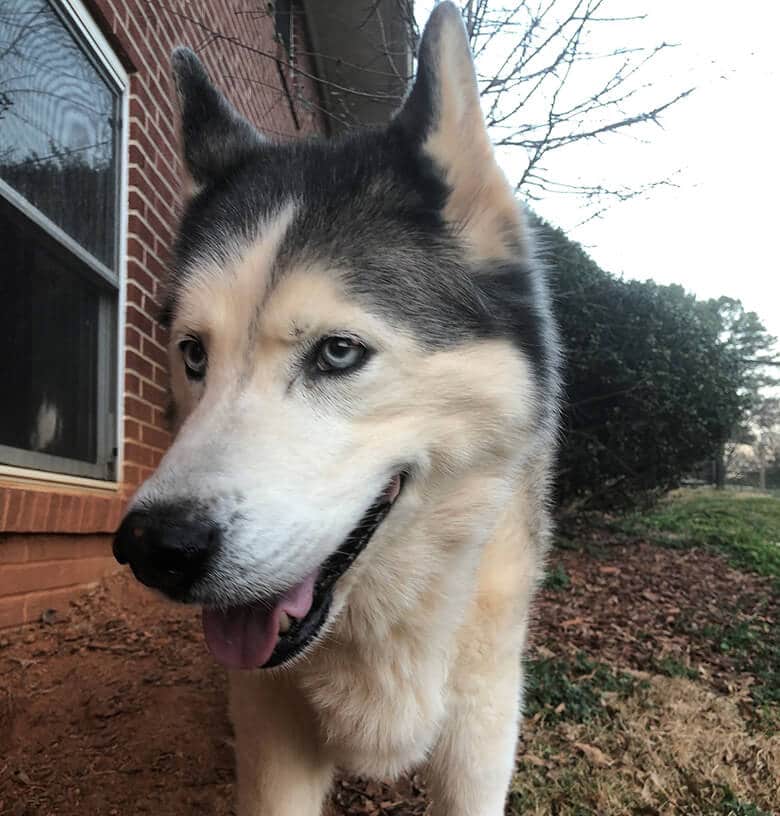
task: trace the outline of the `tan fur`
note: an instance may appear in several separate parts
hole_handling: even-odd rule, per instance
[[[483,341],[451,350],[422,353],[412,338],[368,313],[342,294],[332,270],[290,269],[270,296],[258,274],[270,274],[272,255],[253,248],[233,271],[244,322],[262,308],[255,335],[235,326],[227,309],[221,309],[209,274],[194,277],[182,306],[183,321],[199,326],[213,340],[212,366],[231,404],[243,399],[240,389],[262,393],[262,422],[284,447],[284,457],[296,459],[295,440],[284,435],[293,420],[283,411],[281,383],[287,360],[299,341],[347,326],[375,346],[386,362],[347,397],[359,409],[345,408],[351,431],[349,446],[332,469],[325,462],[322,475],[331,482],[407,451],[427,451],[426,466],[337,588],[327,637],[290,669],[236,674],[232,680],[232,714],[237,733],[240,814],[315,814],[334,766],[369,775],[394,775],[430,759],[440,815],[495,813],[511,769],[505,762],[517,732],[520,652],[524,643],[528,605],[540,567],[538,550],[531,538],[522,479],[535,398],[525,359],[505,341]],[[176,399],[186,406],[189,397],[176,379]],[[486,806],[485,779],[496,802]],[[253,294],[242,278],[255,280]],[[183,330],[184,322],[175,323],[174,335]],[[225,426],[236,427],[229,414]]]
[[[463,26],[460,20],[448,15],[443,21],[440,40],[438,73],[441,113],[435,127],[426,140],[424,149],[444,171],[451,193],[444,211],[445,216],[458,230],[476,257],[484,258],[510,257],[516,250],[516,238],[522,231],[522,220],[513,192],[495,159],[493,148],[483,123],[475,73],[467,43],[460,30]]]

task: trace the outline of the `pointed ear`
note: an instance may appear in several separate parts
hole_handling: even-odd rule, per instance
[[[194,52],[187,48],[179,47],[172,53],[172,69],[179,102],[180,116],[181,142],[185,167],[197,188],[221,177],[251,156],[263,142],[263,138],[233,107],[210,80],[202,64]]]
[[[411,92],[395,120],[405,132],[433,161],[442,173],[450,190],[444,213],[446,219],[454,225],[480,257],[499,257],[514,251],[521,236],[523,220],[511,187],[497,164],[483,118],[476,75],[467,35],[460,12],[452,2],[441,2],[435,8],[424,30],[419,50],[417,74]]]

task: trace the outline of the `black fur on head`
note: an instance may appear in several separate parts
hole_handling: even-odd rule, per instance
[[[163,319],[170,320],[176,309],[177,292],[188,271],[202,256],[223,261],[240,240],[255,241],[259,225],[293,201],[296,213],[282,243],[274,269],[277,279],[295,265],[315,261],[322,267],[332,267],[355,298],[434,346],[450,345],[478,337],[503,337],[517,344],[536,367],[538,379],[555,384],[557,348],[543,277],[530,258],[521,217],[509,238],[511,251],[477,259],[467,251],[467,227],[447,218],[447,205],[453,193],[445,155],[441,160],[425,148],[427,137],[449,120],[445,92],[459,94],[458,105],[468,113],[471,127],[476,120],[481,133],[463,134],[463,161],[494,161],[481,118],[476,82],[460,13],[452,3],[441,3],[434,11],[422,40],[416,81],[402,109],[386,128],[357,130],[338,140],[314,139],[280,143],[264,139],[232,107],[210,81],[194,53],[181,48],[174,53],[174,70],[182,108],[182,138],[186,165],[200,188],[187,204],[174,253],[174,267]],[[480,139],[480,155],[468,151]],[[443,84],[443,70],[450,81]]]
[[[217,180],[250,158],[263,140],[257,131],[243,118],[235,110],[220,91],[212,84],[201,62],[192,50],[180,46],[172,53],[172,70],[179,99],[183,156],[186,167],[196,185],[203,185]]]

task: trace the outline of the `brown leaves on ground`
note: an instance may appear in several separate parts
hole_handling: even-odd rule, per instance
[[[744,621],[780,622],[780,599],[774,596],[770,579],[740,572],[728,566],[721,557],[699,549],[683,550],[660,548],[641,541],[613,545],[603,539],[590,551],[554,550],[550,563],[566,570],[571,584],[565,591],[544,590],[535,607],[532,641],[558,655],[583,652],[602,663],[654,672],[667,658],[691,669],[721,691],[733,691],[735,681],[745,680],[735,669],[733,657],[723,651],[709,633],[720,626],[729,627]]]

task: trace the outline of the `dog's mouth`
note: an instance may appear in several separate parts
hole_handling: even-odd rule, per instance
[[[340,547],[316,570],[276,599],[249,605],[236,606],[226,610],[204,607],[202,616],[205,638],[212,655],[228,668],[239,669],[268,668],[281,665],[298,655],[316,638],[328,616],[334,586],[363,550],[398,498],[404,486],[405,473],[398,473],[390,482]]]

